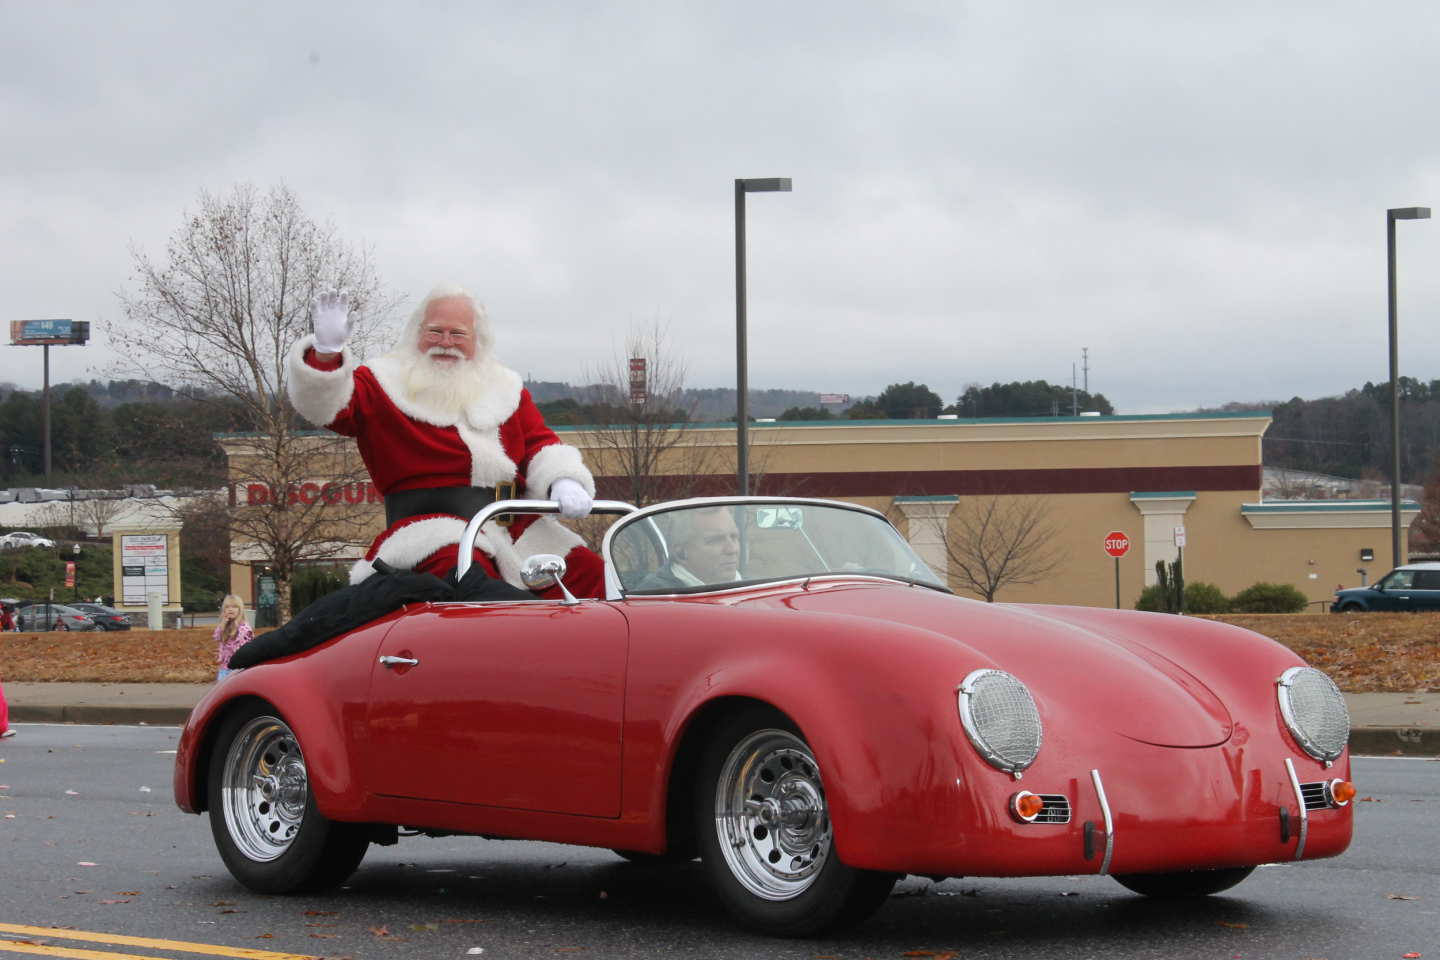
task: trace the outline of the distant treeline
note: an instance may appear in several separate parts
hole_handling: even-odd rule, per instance
[[[243,429],[237,408],[221,399],[195,397],[158,384],[130,381],[106,383],[93,382],[52,387],[50,400],[51,474],[45,485],[113,488],[128,483],[152,483],[162,486],[217,486],[223,483],[225,467],[223,454],[211,438],[212,433]],[[42,392],[10,389],[0,401],[0,487],[41,485],[43,478]]]
[[[1388,478],[1391,457],[1390,383],[1367,383],[1340,396],[1309,400],[1297,397],[1285,402],[1230,403],[1218,410],[1270,409],[1274,420],[1263,439],[1265,465],[1350,477]],[[1402,376],[1399,380],[1401,440],[1401,480],[1406,483],[1422,483],[1440,471],[1440,380],[1422,381]]]
[[[168,486],[217,486],[224,482],[225,462],[212,434],[248,430],[238,407],[222,398],[192,394],[159,384],[132,380],[61,385],[51,390],[52,485],[103,486],[142,482]],[[1387,477],[1390,454],[1390,393],[1388,383],[1368,383],[1337,397],[1230,403],[1195,413],[1269,409],[1274,419],[1263,440],[1266,465],[1352,477]],[[844,404],[821,404],[817,391],[759,390],[750,392],[750,416],[786,420],[931,418],[943,413],[965,417],[1023,417],[1115,412],[1106,397],[1040,381],[970,386],[950,404],[922,383],[894,383],[876,396],[849,397]],[[41,392],[0,387],[0,486],[27,486],[41,483]],[[1400,378],[1402,478],[1420,484],[1440,470],[1440,381]],[[550,421],[558,425],[623,421],[629,408],[615,390],[532,380],[527,385]],[[734,420],[734,388],[689,389],[651,413],[659,418],[698,422]]]
[[[751,418],[796,421],[839,419],[904,419],[933,418],[943,413],[969,418],[1063,416],[1081,412],[1115,413],[1105,396],[1039,381],[970,385],[953,403],[948,403],[926,385],[913,382],[891,384],[877,396],[843,396],[842,402],[822,402],[836,395],[790,390],[750,390],[747,411]],[[581,387],[552,382],[532,382],[527,385],[540,408],[552,423],[575,424],[625,422],[633,413],[617,390],[600,385]],[[670,398],[649,416],[683,422],[733,421],[736,414],[736,390],[727,388],[687,389]]]

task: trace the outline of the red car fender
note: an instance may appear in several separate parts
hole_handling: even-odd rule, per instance
[[[840,616],[827,618],[823,630],[793,631],[797,621],[784,610],[731,608],[726,615],[684,619],[684,631],[667,624],[674,616],[633,606],[626,612],[633,626],[626,728],[626,817],[652,823],[653,850],[664,849],[665,808],[671,778],[692,771],[682,754],[700,750],[704,736],[715,711],[738,709],[741,701],[765,702],[790,718],[807,740],[821,768],[839,854],[845,860],[884,836],[884,823],[919,811],[939,792],[951,794],[962,753],[971,751],[959,723],[954,692],[968,671],[994,664],[954,639],[903,625],[888,624],[883,655],[876,649],[874,624]],[[656,700],[647,691],[667,689],[674,694]]]
[[[308,778],[321,813],[334,820],[363,819],[365,793],[355,776],[358,766],[347,745],[363,749],[363,742],[355,733],[362,730],[372,657],[353,657],[353,645],[367,643],[376,648],[394,621],[387,620],[332,640],[300,656],[267,662],[235,673],[214,688],[192,710],[178,744],[174,791],[178,807],[187,812],[198,813],[206,810],[206,781],[211,763],[219,762],[215,737],[230,711],[256,701],[267,703],[295,732],[304,753]],[[354,720],[357,729],[347,735],[346,724]]]

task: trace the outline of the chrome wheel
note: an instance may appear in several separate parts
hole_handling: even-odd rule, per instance
[[[733,877],[748,893],[768,901],[787,901],[804,893],[815,882],[832,851],[832,831],[819,769],[807,745],[796,735],[777,728],[753,731],[732,749],[720,768],[714,795],[715,826],[719,848]]]
[[[273,716],[257,716],[246,722],[231,742],[221,773],[221,801],[226,829],[238,852],[252,861],[269,862],[285,854],[298,834],[305,816],[309,790],[305,761],[294,733],[284,722]]]

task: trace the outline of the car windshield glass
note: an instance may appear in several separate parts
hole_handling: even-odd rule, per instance
[[[614,569],[626,593],[662,593],[732,587],[738,582],[768,581],[815,575],[857,573],[903,580],[945,589],[944,583],[921,560],[889,522],[869,512],[824,503],[756,499],[740,502],[695,502],[623,519],[608,540],[606,560]]]
[[[1413,571],[1405,570],[1395,570],[1382,581],[1382,586],[1386,589],[1408,589],[1412,586],[1413,576]]]

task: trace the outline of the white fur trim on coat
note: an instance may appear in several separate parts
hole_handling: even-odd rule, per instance
[[[323,370],[312,366],[303,359],[306,351],[314,346],[315,336],[308,333],[292,347],[287,357],[290,399],[295,410],[314,425],[322,427],[330,424],[349,403],[353,393],[353,373],[356,365],[353,351],[342,349],[340,366],[331,370]]]
[[[497,541],[504,541],[493,554],[502,577],[513,585],[524,587],[520,575],[520,568],[526,558],[539,554],[553,554],[564,557],[576,546],[583,545],[584,541],[578,534],[561,524],[552,516],[539,516],[512,545],[506,536],[496,537]]]
[[[502,482],[513,482],[517,473],[517,466],[506,454],[500,442],[498,427],[485,430],[476,429],[464,422],[456,424],[457,432],[469,451],[471,463],[469,485],[479,487],[490,487]]]
[[[365,558],[357,561],[352,567],[349,578],[352,585],[361,582],[374,573],[373,560],[378,559],[397,569],[409,570],[440,548],[459,543],[467,523],[458,517],[442,515],[428,515],[403,520],[382,533],[371,546]],[[492,538],[485,529],[476,537],[475,546],[488,555],[495,556],[494,542],[498,538]],[[505,541],[508,548],[508,537],[502,534],[498,539]]]
[[[585,467],[580,451],[571,445],[558,443],[543,447],[531,459],[526,470],[526,489],[523,496],[533,499],[550,499],[549,491],[556,479],[569,478],[579,482],[593,498],[595,494],[595,483],[592,473]]]

